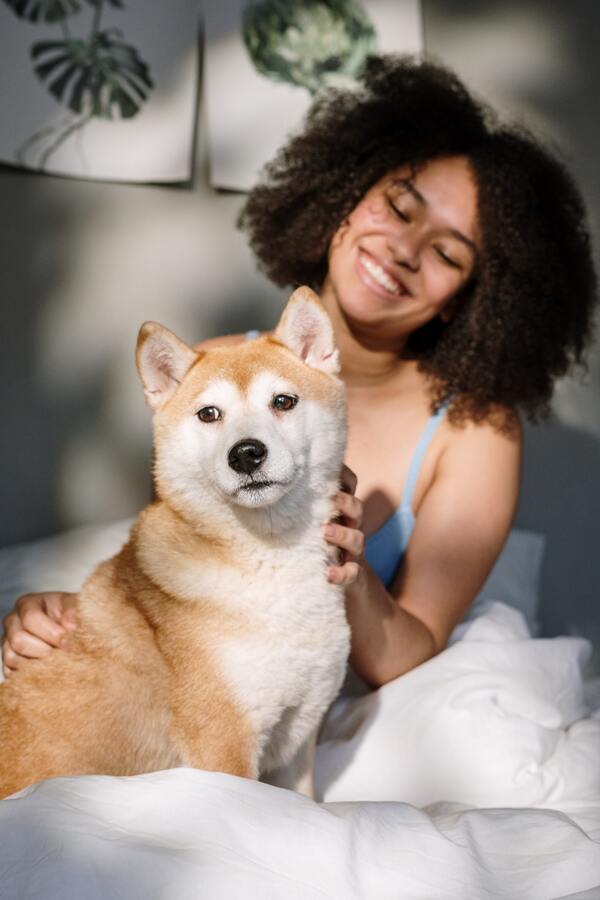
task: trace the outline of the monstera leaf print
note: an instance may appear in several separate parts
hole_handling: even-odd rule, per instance
[[[366,12],[358,0],[256,0],[245,8],[242,24],[242,36],[247,50],[257,71],[274,81],[286,82],[306,88],[311,94],[324,87],[348,87],[360,77],[367,56],[376,51],[376,32]]]
[[[50,121],[25,140],[15,152],[16,160],[22,164],[44,169],[50,159],[66,141],[83,132],[92,119],[99,118],[106,120],[130,119],[137,115],[154,86],[148,65],[140,56],[136,48],[125,42],[120,29],[102,27],[101,20],[107,8],[124,10],[124,0],[4,0],[17,16],[32,23],[38,22],[46,26],[53,23],[59,32],[55,39],[38,41],[31,46],[30,53],[35,74],[52,95],[66,110],[64,115],[51,114]],[[85,161],[82,145],[79,141],[77,152],[84,169]],[[72,33],[76,25],[80,34]],[[84,29],[86,36],[79,36]]]
[[[40,21],[50,23],[58,22],[77,12],[81,9],[81,4],[76,0],[4,0],[9,5],[18,16],[31,22],[36,22]]]
[[[72,39],[39,42],[33,45],[31,52],[35,65],[35,72],[56,98],[76,114],[110,119],[135,117],[153,85],[148,66],[140,57],[135,48],[123,42],[117,30],[107,30],[96,33],[87,41]]]
[[[109,5],[120,9],[124,8],[123,0],[85,0],[89,5],[97,7],[101,7],[105,1]]]
[[[5,0],[8,6],[13,9],[18,17],[33,22],[40,22],[52,23],[59,22],[81,10],[81,3],[77,0]],[[112,7],[123,8],[123,0],[106,0]],[[103,0],[85,0],[88,4],[96,7],[102,4]]]

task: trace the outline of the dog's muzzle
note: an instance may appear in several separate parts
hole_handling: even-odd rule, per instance
[[[267,447],[260,440],[250,439],[245,439],[238,442],[231,447],[228,454],[228,463],[231,468],[238,473],[250,475],[256,471],[262,464],[266,458],[268,453]]]

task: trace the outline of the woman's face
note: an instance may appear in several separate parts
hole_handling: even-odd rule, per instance
[[[366,329],[387,337],[406,335],[437,316],[449,318],[449,302],[466,285],[473,273],[477,260],[477,185],[468,161],[465,157],[444,157],[429,162],[412,177],[408,167],[390,173],[372,187],[335,234],[330,245],[328,274],[324,284],[324,297],[332,290],[347,319]]]

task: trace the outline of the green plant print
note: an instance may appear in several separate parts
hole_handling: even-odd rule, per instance
[[[94,118],[109,120],[131,119],[137,115],[154,87],[148,64],[140,56],[136,48],[125,42],[120,29],[100,27],[105,6],[123,10],[123,0],[4,0],[18,17],[32,23],[55,24],[61,31],[63,37],[33,43],[30,52],[35,74],[56,100],[67,109],[67,115],[60,121],[35,133],[17,150],[17,160],[23,164],[44,169],[52,155],[71,137],[82,130]],[[91,20],[88,34],[83,37],[73,35],[70,28],[72,18],[81,15],[87,6]]]
[[[366,12],[358,0],[260,0],[247,6],[242,17],[242,38],[256,70],[273,81],[284,82],[305,88],[312,96],[323,87],[350,87],[360,78],[367,56],[376,52],[376,32]]]

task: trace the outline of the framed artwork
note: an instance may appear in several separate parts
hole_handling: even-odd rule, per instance
[[[421,53],[424,46],[420,0],[229,0],[221,4],[205,2],[205,37],[204,95],[206,106],[211,181],[214,186],[236,190],[247,190],[253,185],[260,169],[302,119],[317,91],[328,86],[348,87],[356,84],[368,54],[389,52]]]
[[[0,161],[38,171],[96,179],[163,182],[188,180],[191,176],[197,83],[199,12],[196,0],[51,0],[0,0]]]

